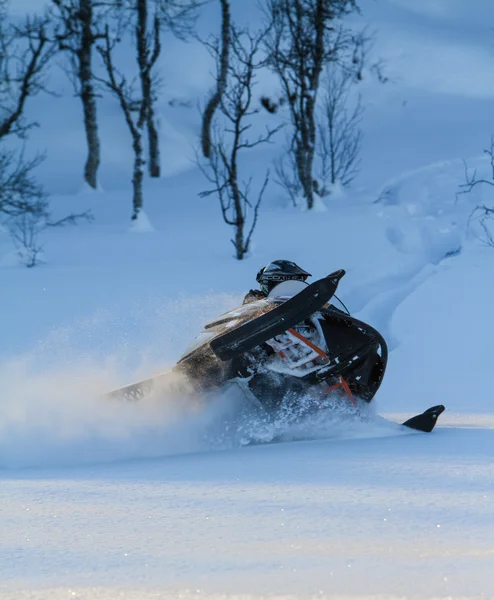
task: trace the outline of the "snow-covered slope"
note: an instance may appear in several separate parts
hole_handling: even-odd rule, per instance
[[[494,421],[490,382],[494,326],[492,318],[494,249],[483,246],[466,225],[475,203],[489,200],[489,188],[457,198],[458,185],[464,181],[463,159],[488,175],[488,163],[479,156],[489,139],[494,87],[491,29],[494,15],[490,0],[451,0],[383,0],[363,2],[363,20],[377,31],[375,54],[383,57],[392,82],[382,86],[367,78],[361,86],[365,104],[363,169],[353,188],[328,200],[327,211],[308,214],[291,207],[273,184],[260,217],[251,256],[240,264],[232,258],[229,231],[213,198],[198,198],[205,185],[192,157],[199,125],[196,105],[209,87],[209,60],[196,43],[168,42],[166,55],[174,55],[173,64],[162,63],[166,86],[159,104],[165,178],[146,184],[145,210],[153,231],[129,231],[130,198],[128,137],[114,101],[101,101],[104,162],[99,193],[82,192],[80,173],[84,150],[79,107],[61,76],[54,71],[52,85],[67,88],[64,98],[39,98],[30,109],[40,123],[32,142],[49,157],[40,172],[57,215],[91,209],[95,222],[49,232],[44,239],[46,264],[30,270],[18,266],[7,235],[0,233],[0,598],[16,598],[174,598],[477,597],[494,595],[492,502]],[[268,439],[281,430],[264,428],[252,420],[226,428],[235,408],[223,397],[209,410],[190,413],[175,396],[162,405],[109,406],[98,400],[102,391],[171,366],[206,320],[236,305],[262,265],[276,258],[294,259],[317,278],[339,267],[348,270],[339,290],[350,311],[382,330],[391,348],[388,370],[374,410],[397,421],[439,402],[449,407],[433,435],[407,434],[374,416],[366,424],[317,419],[285,432],[287,438],[307,440],[244,448],[253,437]],[[256,172],[280,151],[281,143],[251,157]],[[215,3],[206,6],[200,25],[204,32],[218,20]],[[249,4],[235,0],[236,17],[257,19]],[[12,4],[19,13],[38,4],[24,0]],[[270,89],[274,82],[267,77],[260,89]]]
[[[492,595],[492,487],[493,467],[489,452],[493,430],[483,428],[442,428],[433,436],[413,435],[372,439],[303,442],[187,456],[88,469],[11,473],[2,480],[2,493],[14,500],[3,507],[2,556],[2,598],[54,597],[113,598],[328,598],[479,597]],[[28,588],[42,590],[32,596],[25,592]]]

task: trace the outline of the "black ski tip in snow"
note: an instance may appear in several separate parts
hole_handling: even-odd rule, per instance
[[[429,433],[433,430],[437,422],[438,417],[445,411],[445,405],[437,405],[428,409],[421,414],[414,416],[403,423],[404,426],[418,431]]]

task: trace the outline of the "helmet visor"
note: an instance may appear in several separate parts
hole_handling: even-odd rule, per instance
[[[262,278],[260,284],[261,289],[265,294],[269,294],[274,287],[280,283],[286,281],[293,280],[305,282],[308,276],[308,275],[283,274],[279,273],[277,274],[271,273],[269,274],[265,274]]]

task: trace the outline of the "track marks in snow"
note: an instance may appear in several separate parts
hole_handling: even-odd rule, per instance
[[[455,199],[462,172],[460,160],[434,163],[404,174],[385,185],[376,205],[379,211],[377,216],[385,220],[384,234],[390,245],[390,250],[407,257],[400,271],[383,275],[352,290],[352,308],[362,320],[367,321],[381,331],[392,351],[401,342],[394,334],[392,326],[393,315],[401,304],[432,276],[436,274],[444,261],[461,253],[465,226],[469,211],[468,204],[459,206]]]
[[[423,283],[435,273],[435,268],[429,265],[422,268],[416,268],[410,269],[407,273],[395,276],[381,282],[383,289],[367,302],[364,309],[358,314],[358,318],[370,323],[379,330],[387,342],[390,352],[399,345],[400,340],[393,335],[392,324],[393,315],[402,302],[406,299]]]

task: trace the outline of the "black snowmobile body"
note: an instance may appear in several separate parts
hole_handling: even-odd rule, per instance
[[[275,409],[288,397],[314,397],[321,401],[330,394],[340,394],[354,404],[359,399],[368,403],[373,399],[383,379],[387,361],[387,345],[381,334],[369,325],[352,317],[329,303],[344,272],[339,271],[308,286],[291,298],[278,295],[255,301],[227,313],[207,325],[194,346],[179,361],[175,370],[183,374],[200,392],[207,392],[233,380],[243,381],[255,398],[268,410]],[[275,289],[280,288],[279,294],[283,294],[283,283]]]

